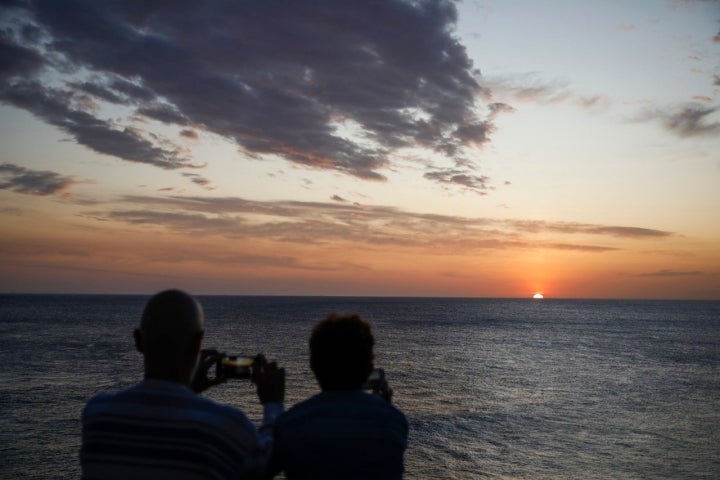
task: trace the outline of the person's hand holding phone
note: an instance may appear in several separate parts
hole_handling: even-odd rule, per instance
[[[258,355],[255,361],[252,381],[257,385],[257,393],[260,401],[263,405],[270,402],[283,403],[285,392],[285,368],[278,368],[276,362],[267,362],[264,356]]]
[[[201,356],[193,378],[191,383],[191,387],[194,392],[199,394],[213,386],[226,382],[226,378],[208,378],[208,372],[212,367],[223,354],[213,349],[203,349],[201,352]]]

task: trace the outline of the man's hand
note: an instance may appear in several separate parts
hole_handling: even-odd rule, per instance
[[[277,362],[272,362],[268,363],[264,356],[258,354],[254,367],[254,372],[252,380],[257,386],[257,393],[261,403],[264,404],[272,402],[283,403],[285,391],[285,368],[277,368]]]
[[[392,403],[393,391],[386,379],[383,377],[378,384],[378,388],[372,392],[378,395],[389,403]]]
[[[225,378],[218,378],[210,379],[208,376],[208,372],[216,362],[222,355],[217,350],[211,349],[205,349],[201,351],[201,357],[190,387],[197,393],[200,393],[215,385],[227,382]]]

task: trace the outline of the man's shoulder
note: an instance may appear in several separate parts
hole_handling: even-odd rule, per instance
[[[322,416],[330,414],[341,415],[362,415],[386,417],[389,421],[394,421],[407,425],[407,420],[404,414],[396,407],[378,396],[365,392],[358,391],[356,392],[323,392],[297,403],[281,416],[280,421],[284,423],[296,421],[308,417]]]
[[[129,472],[138,472],[140,478],[170,478],[179,471],[188,471],[188,478],[211,478],[231,478],[231,473],[255,468],[258,437],[255,428],[240,410],[200,396],[185,386],[168,382],[144,381],[132,387],[115,393],[99,393],[88,401],[83,412],[81,459],[83,471],[93,478],[130,478]]]
[[[293,478],[292,472],[312,472],[312,474],[302,478],[402,478],[402,457],[408,442],[408,423],[404,414],[397,408],[378,396],[365,392],[351,392],[324,392],[296,404],[281,417],[276,427],[275,446],[278,457],[284,465],[289,478]]]
[[[116,392],[104,391],[98,392],[87,401],[84,408],[84,413],[88,413],[100,410],[104,410],[113,409],[117,406],[122,404],[129,398],[130,398],[137,389],[138,385],[136,385]]]
[[[87,402],[83,412],[83,416],[110,414],[119,414],[131,416],[153,416],[164,417],[179,416],[206,422],[213,421],[231,421],[238,423],[247,428],[255,429],[242,411],[231,406],[221,404],[197,394],[184,385],[167,382],[145,380],[129,388],[113,393],[98,393]]]

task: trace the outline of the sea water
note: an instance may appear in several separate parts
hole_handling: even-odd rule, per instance
[[[307,342],[313,325],[331,312],[357,312],[371,322],[376,339],[376,365],[384,368],[395,393],[394,401],[410,421],[409,445],[405,459],[407,479],[668,479],[720,479],[720,302],[468,299],[268,297],[200,297],[207,316],[205,344],[233,354],[264,354],[287,368],[287,402],[288,406],[318,391],[309,368]],[[80,414],[86,400],[96,392],[122,390],[142,377],[142,358],[134,349],[131,335],[148,297],[130,296],[0,295],[0,478],[77,478],[79,474]],[[262,414],[251,384],[238,380],[213,388],[206,395],[241,408],[257,423]]]

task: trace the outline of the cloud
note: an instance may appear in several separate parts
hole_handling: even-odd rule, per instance
[[[187,119],[179,112],[171,106],[159,104],[155,104],[145,107],[141,107],[137,109],[137,114],[168,124],[187,125]]]
[[[527,74],[511,77],[494,77],[486,79],[486,85],[489,87],[492,97],[508,98],[515,101],[521,101],[544,103],[556,103],[564,101],[568,98],[569,94],[566,90],[566,86],[557,82],[550,83],[541,81],[533,74]]]
[[[22,210],[20,208],[14,207],[0,207],[0,215],[6,215],[19,216],[22,214]]]
[[[335,194],[330,198],[334,201],[343,203],[348,202],[348,200],[340,196]]]
[[[713,118],[719,107],[715,106],[709,106],[698,103],[690,103],[678,108],[658,109],[644,113],[641,119],[658,119],[667,130],[681,137],[711,136],[720,133],[720,120]]]
[[[712,37],[712,42],[716,43],[720,43],[720,32],[718,33]]]
[[[478,73],[454,33],[457,17],[456,5],[451,0],[339,2],[332,0],[308,2],[283,2],[279,0],[178,2],[68,0],[62,3],[38,0],[16,3],[16,23],[9,28],[1,65],[11,74],[33,74],[21,81],[5,75],[2,101],[30,111],[73,136],[82,145],[123,159],[168,168],[180,168],[191,160],[151,144],[121,126],[114,128],[86,112],[81,122],[78,111],[55,109],[53,116],[45,112],[61,92],[80,91],[99,100],[134,108],[134,114],[184,128],[190,126],[234,140],[242,150],[254,156],[272,155],[312,168],[335,170],[367,180],[385,180],[382,170],[390,167],[395,149],[420,147],[440,155],[463,158],[466,149],[486,145],[493,130],[491,121],[478,115]],[[18,31],[31,26],[39,30],[44,42],[27,40]],[[93,142],[82,128],[93,124],[99,139]],[[51,72],[56,90],[43,83]],[[342,129],[352,125],[354,135],[343,135]]]
[[[534,103],[544,105],[563,103],[570,103],[582,108],[591,108],[603,105],[608,103],[608,99],[599,95],[580,95],[572,91],[565,82],[557,81],[547,81],[540,78],[534,73],[488,77],[484,78],[485,95],[488,100],[496,99],[511,103]],[[491,103],[489,108],[496,104]],[[508,105],[510,109],[515,110]]]
[[[78,92],[83,92],[104,101],[114,104],[119,104],[123,102],[123,98],[111,90],[106,88],[103,86],[95,83],[87,82],[72,82],[67,85]]]
[[[638,274],[638,276],[643,277],[692,277],[705,275],[705,273],[698,271],[679,271],[673,270],[665,269],[654,272]]]
[[[77,182],[71,177],[67,177],[51,171],[37,170],[33,170],[12,164],[4,163],[0,165],[0,189],[3,189],[25,194],[41,196],[57,195],[66,194],[69,189]]]
[[[212,188],[211,186],[212,182],[208,179],[198,174],[194,173],[184,172],[181,176],[188,178],[195,184],[206,188],[211,190]]]
[[[633,24],[620,24],[616,25],[616,30],[621,31],[627,32],[629,31],[633,31],[637,30],[637,26]]]
[[[189,139],[196,140],[199,138],[198,134],[194,130],[186,129],[185,129],[180,132],[180,135],[184,137]]]
[[[177,279],[177,272],[170,274],[163,274],[163,264],[192,264],[194,274],[197,274],[197,264],[222,266],[232,270],[245,267],[256,268],[261,266],[266,268],[305,271],[333,271],[368,270],[368,267],[350,262],[327,259],[317,262],[304,258],[280,254],[257,254],[223,248],[208,249],[206,245],[189,244],[180,246],[175,243],[150,245],[144,247],[141,257],[137,255],[137,250],[124,250],[114,245],[99,245],[91,238],[73,238],[71,241],[60,239],[50,245],[38,239],[24,238],[20,241],[16,238],[0,238],[0,256],[3,265],[36,268],[108,273]],[[145,264],[152,263],[152,273],[142,272],[127,267],[141,261]],[[114,268],[91,267],[91,265],[110,265]]]
[[[491,112],[490,117],[494,117],[502,113],[513,113],[517,110],[515,108],[507,104],[499,102],[495,102],[497,103],[492,103],[487,106]]]
[[[45,62],[43,56],[39,53],[32,49],[13,44],[6,39],[0,37],[0,78],[31,74],[41,68]]]
[[[512,225],[519,230],[523,231],[534,232],[548,231],[557,233],[574,234],[606,235],[624,238],[663,238],[673,236],[672,232],[637,227],[617,226],[607,226],[588,224],[565,222],[523,221],[513,221]]]
[[[487,185],[489,178],[485,176],[474,175],[466,170],[458,169],[446,169],[444,170],[437,170],[425,173],[424,177],[442,184],[459,186],[485,194],[484,191],[488,189]]]
[[[713,77],[713,85],[716,86],[720,86],[720,75],[716,74],[714,74]]]
[[[699,96],[693,96],[692,99],[699,102],[710,103],[713,101],[712,97],[707,96],[703,96],[697,95]]]
[[[233,254],[207,255],[203,253],[203,262],[220,264],[221,265],[237,267],[240,266],[254,266],[273,267],[287,269],[318,271],[334,271],[361,270],[367,270],[367,267],[347,262],[338,263],[336,262],[331,262],[323,264],[314,264],[303,261],[295,257],[282,255],[278,256],[247,254],[243,253]],[[183,255],[174,256],[171,258],[158,258],[158,260],[173,261],[188,261],[188,258],[195,258],[197,254],[195,256]]]
[[[581,232],[586,233],[610,235],[618,237],[631,238],[660,238],[672,236],[672,232],[637,227],[615,226],[593,226],[583,225]]]
[[[73,108],[71,102],[73,98],[72,92],[43,86],[38,82],[19,81],[8,85],[0,85],[0,100],[15,107],[24,109],[74,137],[78,143],[85,146],[98,153],[114,156],[129,161],[148,164],[167,169],[187,168],[194,166],[190,160],[179,155],[176,151],[164,149],[141,136],[139,132],[131,127],[117,128],[109,122],[96,117],[90,113],[79,108]]]
[[[108,216],[112,219],[121,220],[129,224],[171,227],[172,229],[188,233],[193,233],[198,234],[204,232],[223,232],[224,234],[241,233],[239,222],[231,218],[211,218],[205,215],[195,213],[169,212],[164,212],[141,210],[112,211]]]
[[[593,245],[581,245],[558,243],[544,245],[548,248],[559,250],[583,251],[588,252],[599,252],[616,251],[621,249],[614,247],[599,246]]]
[[[617,245],[589,244],[571,241],[570,237],[579,235],[606,238],[618,237],[639,240],[658,240],[671,236],[672,232],[636,227],[595,225],[591,224],[494,219],[418,213],[386,206],[359,205],[334,199],[330,202],[254,201],[238,197],[215,197],[171,196],[163,197],[129,196],[122,199],[118,208],[92,215],[132,224],[161,228],[185,234],[216,235],[232,238],[260,238],[271,241],[310,244],[336,244],[348,241],[363,243],[369,248],[383,248],[390,245],[417,249],[441,254],[511,248],[533,249],[573,250],[596,253],[618,250]],[[563,240],[553,242],[546,240],[549,233]]]

